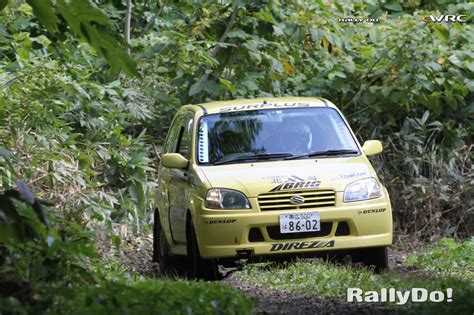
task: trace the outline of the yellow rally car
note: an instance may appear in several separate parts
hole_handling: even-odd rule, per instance
[[[166,140],[160,166],[154,221],[154,260],[159,262],[162,269],[187,265],[195,277],[214,278],[217,274],[217,265],[244,258],[271,257],[292,254],[308,254],[312,256],[321,252],[345,250],[354,260],[383,269],[388,265],[386,247],[392,243],[392,210],[387,190],[381,183],[367,157],[382,152],[382,144],[375,140],[367,141],[361,147],[345,119],[335,105],[323,98],[274,98],[229,101],[185,106],[180,108],[173,121]]]

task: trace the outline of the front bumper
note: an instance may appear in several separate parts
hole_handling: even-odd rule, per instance
[[[207,258],[239,257],[244,253],[257,256],[280,254],[301,254],[319,251],[338,250],[367,247],[387,246],[392,244],[392,212],[388,196],[373,200],[344,204],[339,203],[334,207],[325,207],[314,209],[297,210],[297,212],[319,212],[322,228],[320,233],[301,233],[279,234],[279,214],[290,213],[295,210],[285,211],[260,211],[255,198],[249,198],[253,210],[230,211],[222,210],[218,211],[205,209],[199,203],[199,209],[194,217],[197,237],[201,256]]]

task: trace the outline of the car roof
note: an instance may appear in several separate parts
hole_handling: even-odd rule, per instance
[[[232,112],[248,110],[253,110],[267,108],[281,108],[279,109],[297,107],[328,107],[337,108],[334,104],[324,98],[314,97],[283,97],[279,98],[266,98],[244,99],[239,99],[227,101],[220,101],[182,106],[182,109],[188,109],[194,111],[194,112],[201,111],[205,114],[210,114],[226,112]]]

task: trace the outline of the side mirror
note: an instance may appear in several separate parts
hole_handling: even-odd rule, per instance
[[[187,167],[189,161],[179,153],[168,153],[163,155],[161,159],[161,163],[164,167],[169,168],[179,169],[183,169]]]
[[[367,140],[363,145],[362,149],[364,153],[366,156],[370,156],[378,154],[382,152],[383,151],[383,147],[381,142],[378,140]]]

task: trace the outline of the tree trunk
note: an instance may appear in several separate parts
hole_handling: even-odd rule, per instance
[[[127,6],[125,18],[125,24],[124,28],[125,40],[127,46],[126,51],[129,56],[131,54],[130,47],[130,35],[131,29],[130,31],[131,22],[132,4],[132,0],[127,0]]]

